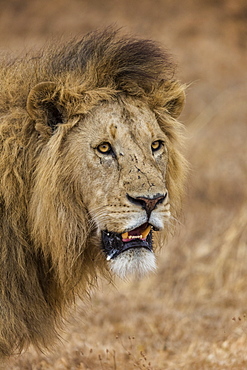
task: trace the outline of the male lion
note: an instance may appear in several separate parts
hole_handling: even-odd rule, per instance
[[[12,60],[6,57],[1,61],[0,74],[1,87],[0,92],[0,255],[0,355],[4,357],[21,350],[31,343],[39,348],[46,347],[55,336],[61,318],[76,296],[84,293],[96,278],[98,271],[107,276],[112,272],[124,277],[130,274],[142,274],[156,267],[151,234],[163,229],[166,234],[171,219],[176,218],[183,189],[185,162],[177,147],[182,135],[181,125],[176,121],[184,104],[184,87],[174,79],[174,67],[169,56],[152,41],[121,37],[116,30],[108,29],[102,32],[91,33],[81,40],[49,47],[41,52]]]

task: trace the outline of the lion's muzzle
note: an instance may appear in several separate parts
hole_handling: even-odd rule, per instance
[[[121,234],[113,232],[106,231],[102,231],[102,238],[103,250],[106,255],[108,261],[117,257],[122,253],[130,249],[139,248],[144,248],[152,252],[152,234],[151,225],[146,223],[128,232]]]

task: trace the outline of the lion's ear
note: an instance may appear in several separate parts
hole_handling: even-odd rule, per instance
[[[170,114],[174,119],[178,118],[182,111],[185,103],[185,91],[184,86],[180,85],[178,82],[174,82],[170,84],[169,85],[169,95],[172,97],[166,102],[165,107],[169,115]]]
[[[38,84],[31,89],[27,99],[27,103],[26,105],[27,111],[32,119],[37,120],[41,120],[45,123],[54,131],[58,124],[63,123],[64,115],[64,109],[59,102],[60,90],[56,83],[52,82],[43,82]]]

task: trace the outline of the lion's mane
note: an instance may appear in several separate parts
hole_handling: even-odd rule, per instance
[[[107,29],[102,32],[93,32],[81,39],[49,46],[42,51],[29,53],[21,58],[2,57],[0,69],[0,237],[0,357],[7,356],[22,349],[31,343],[40,348],[46,347],[53,340],[63,315],[77,294],[82,295],[95,280],[98,271],[107,274],[106,265],[101,255],[99,246],[90,233],[90,226],[87,213],[78,189],[73,181],[71,169],[76,158],[76,150],[72,153],[67,153],[62,140],[78,115],[86,114],[102,100],[108,101],[120,94],[143,100],[155,113],[158,121],[168,138],[169,159],[166,180],[170,196],[172,215],[176,217],[183,190],[185,162],[177,147],[183,136],[181,125],[177,121],[177,107],[181,106],[184,87],[174,79],[174,66],[169,55],[151,41],[119,36],[118,30]],[[60,87],[59,91],[54,89],[50,93],[61,108],[54,113],[62,116],[66,110],[66,120],[62,128],[60,137],[55,141],[51,133],[53,128],[45,122],[46,118],[36,118],[29,114],[32,101],[30,93],[35,85],[46,82],[53,83]],[[37,203],[43,203],[43,210],[33,209]],[[44,154],[49,146],[50,158]],[[43,105],[47,104],[47,94],[43,101]]]

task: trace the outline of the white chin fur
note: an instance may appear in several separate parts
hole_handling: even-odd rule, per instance
[[[156,259],[154,253],[143,248],[137,249],[132,248],[126,251],[121,254],[115,258],[109,261],[111,271],[117,275],[121,278],[125,278],[131,275],[133,276],[141,277],[149,272],[156,270]]]

